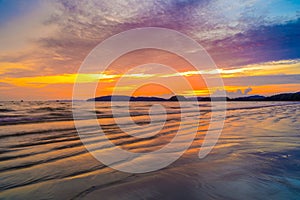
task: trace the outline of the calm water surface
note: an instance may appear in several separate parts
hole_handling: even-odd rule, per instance
[[[181,111],[176,102],[167,102],[161,103],[167,110],[168,116],[165,126],[158,135],[141,140],[126,136],[114,123],[109,104],[105,102],[96,102],[96,111],[99,121],[107,136],[117,145],[129,151],[136,152],[144,152],[156,150],[164,146],[173,138],[180,121],[180,112],[192,114],[199,105],[202,113],[199,119],[200,125],[194,142],[186,153],[179,159],[168,167],[154,172],[142,174],[132,174],[120,172],[105,166],[95,159],[83,146],[75,129],[72,116],[72,105],[68,102],[0,102],[0,199],[174,199],[300,199],[300,102],[227,102],[227,116],[222,134],[217,144],[209,155],[203,159],[198,159],[198,153],[209,124],[210,114],[210,105],[207,101],[196,104],[186,104]],[[131,116],[137,124],[141,125],[149,123],[149,109],[153,102],[133,102],[131,106]],[[104,139],[97,135],[97,130],[89,130],[89,120],[87,115],[86,121],[87,125],[86,129],[92,135],[89,144],[96,151],[105,149],[101,145]],[[125,117],[121,113],[125,107],[121,102],[118,106],[119,118]],[[128,126],[135,134],[143,134],[144,130]],[[87,107],[93,102],[79,102],[77,106]],[[157,111],[152,119],[160,119],[161,112]]]

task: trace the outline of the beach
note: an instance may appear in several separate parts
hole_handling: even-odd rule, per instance
[[[137,174],[121,172],[106,166],[93,157],[83,145],[74,126],[71,102],[57,102],[37,101],[33,102],[0,102],[0,199],[134,199],[281,199],[300,199],[300,123],[300,102],[227,102],[227,114],[221,136],[212,151],[204,159],[199,159],[198,154],[209,124],[211,106],[209,102],[200,102],[196,105],[191,103],[182,108],[178,107],[177,102],[162,102],[168,113],[167,123],[159,136],[139,140],[123,137],[113,122],[108,103],[104,102],[96,102],[96,113],[108,136],[116,145],[133,152],[143,152],[152,151],[163,147],[173,138],[180,119],[180,112],[192,114],[195,107],[199,107],[201,112],[197,134],[190,148],[176,161],[170,165],[157,171]],[[141,125],[149,121],[148,112],[151,102],[132,102],[132,118]],[[96,130],[89,130],[89,119],[86,119],[87,123],[86,129],[92,133],[88,145],[96,151],[101,151],[106,147],[101,147],[102,139],[98,136]],[[88,105],[95,102],[80,102],[80,106]],[[159,119],[161,113],[157,112],[152,119]],[[137,129],[135,134],[142,134],[143,129]],[[120,165],[124,165],[129,161],[124,160]],[[122,112],[122,102],[118,108]]]

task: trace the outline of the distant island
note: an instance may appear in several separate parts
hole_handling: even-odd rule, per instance
[[[107,96],[103,96],[89,99],[86,101],[179,101],[196,101],[194,100],[203,101],[300,101],[300,92],[295,92],[297,93],[283,93],[265,97],[265,96],[258,95],[243,97],[232,98],[226,97],[193,97],[187,98],[181,95],[173,96],[172,97],[167,99],[158,97],[148,97],[140,96],[142,97],[125,96],[121,95]]]

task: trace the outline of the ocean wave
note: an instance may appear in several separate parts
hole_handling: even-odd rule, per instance
[[[16,110],[12,109],[0,108],[0,112],[14,112]]]
[[[48,106],[46,107],[41,107],[33,109],[32,112],[49,111],[48,112],[63,111],[64,111],[69,108],[65,107],[52,107]]]

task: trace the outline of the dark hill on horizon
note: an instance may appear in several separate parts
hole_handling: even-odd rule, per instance
[[[133,97],[122,95],[117,95],[113,96],[103,96],[89,99],[86,101],[130,101],[128,100],[133,101],[166,101],[166,99],[158,97]]]
[[[173,96],[172,97],[168,99],[157,97],[137,97],[121,95],[109,96],[102,96],[88,99],[87,101],[179,101],[193,101],[197,99],[199,101],[252,101],[300,101],[300,92],[295,92],[297,93],[286,93],[278,94],[266,97],[265,96],[257,95],[250,96],[244,97],[231,98],[227,97],[193,97],[187,98],[181,95]]]

